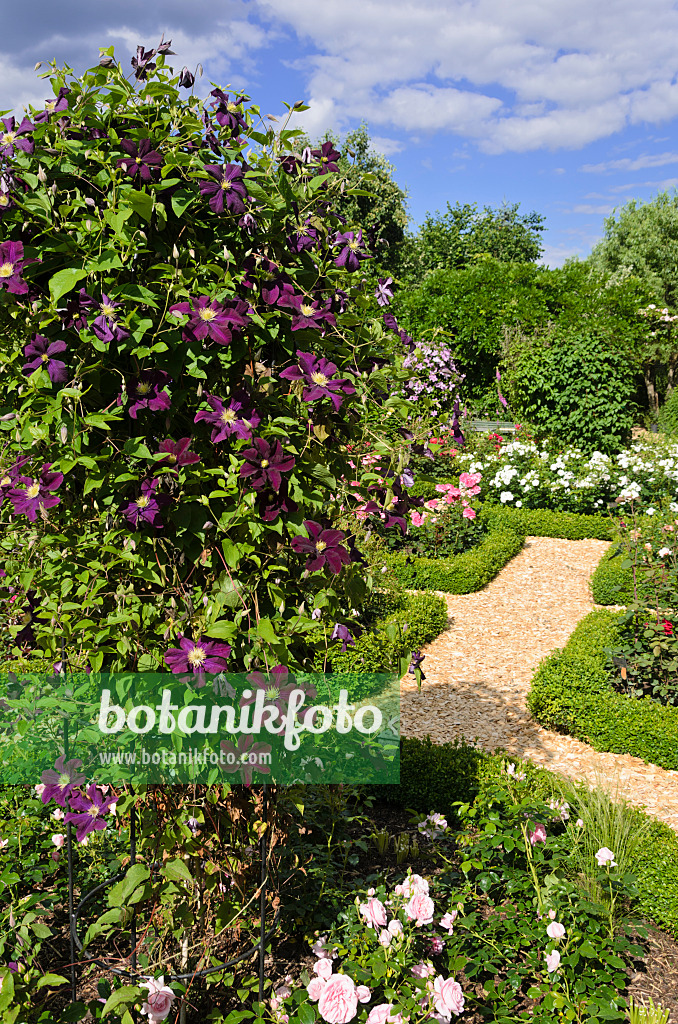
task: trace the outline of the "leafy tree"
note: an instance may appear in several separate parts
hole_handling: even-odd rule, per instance
[[[428,214],[417,233],[409,238],[403,250],[400,268],[402,275],[419,282],[435,269],[458,269],[487,256],[499,261],[524,263],[535,262],[542,253],[540,234],[544,229],[544,217],[535,212],[519,216],[519,204],[504,203],[497,211],[487,206],[480,213],[477,204],[457,203],[452,207],[448,201],[446,213]]]

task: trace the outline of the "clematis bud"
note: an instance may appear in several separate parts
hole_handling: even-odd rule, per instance
[[[66,424],[62,424],[60,431],[60,439],[62,444],[66,443],[68,439],[68,429]]]
[[[40,61],[36,63],[34,69],[35,71],[39,70],[42,66],[42,62]]]
[[[195,250],[191,248],[190,250],[189,248],[189,253],[191,257],[191,258],[195,258]]]
[[[38,179],[42,184],[46,183],[47,179],[47,175],[42,165],[39,165],[37,175]]]
[[[179,251],[176,244],[175,243],[173,247],[172,254],[174,259],[177,260],[179,259]]]
[[[91,231],[92,225],[92,221],[88,218],[85,223],[87,231]]]

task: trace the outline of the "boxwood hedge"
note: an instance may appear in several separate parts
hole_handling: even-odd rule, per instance
[[[591,539],[612,540],[614,533],[614,527],[608,517],[542,509],[528,509],[486,504],[482,507],[479,518],[491,529],[500,527],[533,536],[539,536],[578,540],[579,539]]]
[[[489,531],[478,546],[460,554],[447,558],[412,557],[403,553],[387,556],[386,564],[399,583],[408,588],[436,590],[454,594],[470,593],[481,589],[520,551],[524,543],[525,535],[510,529],[498,528]]]
[[[601,605],[622,605],[626,606],[633,601],[633,586],[632,569],[622,567],[624,555],[618,546],[615,545],[606,552],[592,576],[591,581],[591,587],[594,602]]]

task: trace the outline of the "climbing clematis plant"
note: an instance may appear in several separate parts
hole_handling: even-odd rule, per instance
[[[10,619],[2,633],[7,654],[29,649],[49,667],[65,655],[66,668],[196,673],[312,667],[320,618],[332,628],[366,600],[373,582],[361,563],[348,480],[370,496],[369,514],[399,529],[407,500],[392,492],[409,459],[406,434],[396,428],[413,407],[402,396],[407,375],[400,358],[385,359],[385,331],[360,265],[372,255],[359,225],[346,224],[332,210],[347,189],[333,145],[297,153],[298,130],[271,127],[246,96],[230,97],[217,86],[203,99],[180,92],[195,85],[167,66],[167,43],[118,62],[112,47],[101,51],[101,62],[79,77],[54,65],[47,74],[54,97],[25,117],[5,116],[0,131],[0,498],[1,583],[19,609],[31,606],[31,631]],[[351,451],[362,450],[368,440],[385,484],[375,491],[376,472],[351,468]],[[388,439],[378,427],[389,418]]]

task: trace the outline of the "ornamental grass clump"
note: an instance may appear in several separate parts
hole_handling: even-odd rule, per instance
[[[11,598],[4,653],[35,650],[49,669],[64,648],[69,668],[142,671],[225,665],[232,671],[312,664],[307,632],[325,619],[332,629],[365,601],[373,582],[362,566],[354,518],[347,516],[349,479],[364,489],[363,520],[402,530],[410,503],[399,484],[410,454],[402,423],[412,408],[400,395],[407,380],[403,350],[387,359],[380,306],[390,300],[384,288],[378,303],[360,275],[372,256],[366,237],[333,213],[333,203],[347,191],[332,145],[295,152],[298,133],[285,124],[276,132],[246,96],[230,97],[214,85],[204,101],[191,91],[195,78],[186,68],[177,76],[166,63],[171,52],[166,42],[148,51],[140,46],[130,77],[107,48],[99,64],[78,78],[54,65],[49,76],[54,98],[22,119],[6,117],[0,160],[0,364],[4,384],[0,407],[0,513],[4,595]],[[371,449],[381,460],[382,474],[348,470],[349,447],[364,447],[367,419]],[[20,634],[31,591],[32,636]],[[375,426],[389,415],[389,438]]]

